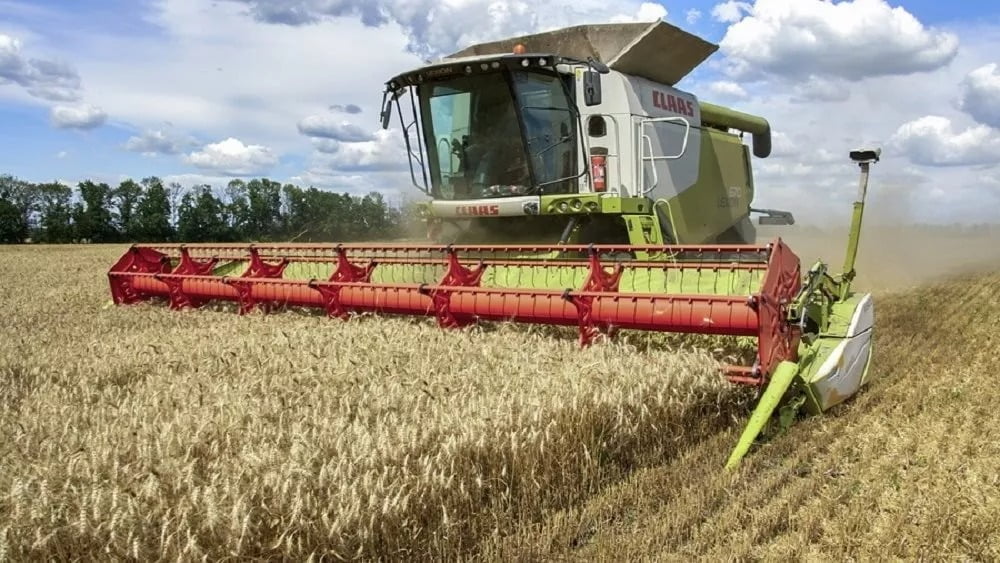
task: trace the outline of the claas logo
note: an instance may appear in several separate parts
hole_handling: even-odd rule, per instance
[[[693,118],[695,113],[692,102],[678,97],[653,90],[652,95],[653,105],[658,108],[676,113],[686,115]]]
[[[463,205],[456,208],[457,215],[464,216],[495,216],[500,214],[499,205],[495,204],[490,205]]]

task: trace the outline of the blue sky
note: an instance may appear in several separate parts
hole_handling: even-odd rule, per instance
[[[395,198],[410,193],[399,134],[378,131],[377,112],[382,80],[397,72],[479,40],[574,23],[662,18],[721,45],[720,52],[679,86],[707,99],[765,115],[776,131],[774,158],[756,162],[759,204],[797,209],[799,216],[824,218],[831,206],[845,207],[853,189],[854,169],[844,165],[842,155],[855,144],[878,143],[888,155],[873,180],[882,184],[873,194],[875,211],[888,219],[944,222],[993,220],[1000,215],[1000,11],[992,2],[765,0],[750,2],[554,0],[545,4],[523,0],[285,0],[109,0],[82,2],[0,0],[0,171],[35,181],[98,179],[116,183],[122,177],[160,176],[186,184],[221,184],[235,176],[265,175],[279,180],[359,192],[377,189]]]

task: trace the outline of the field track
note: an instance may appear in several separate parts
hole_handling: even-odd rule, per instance
[[[734,431],[721,433],[687,450],[680,458],[659,467],[644,470],[569,511],[555,515],[502,541],[498,556],[633,560],[652,556],[681,560],[765,559],[834,560],[936,559],[989,561],[1000,559],[1000,417],[997,413],[1000,395],[994,380],[1000,368],[1000,273],[972,276],[884,297],[879,301],[875,380],[856,400],[824,417],[805,420],[749,457],[735,477],[711,470],[737,437]]]
[[[721,343],[694,339],[679,350],[672,339],[629,335],[622,341],[579,352],[571,331],[496,327],[444,333],[426,321],[362,319],[347,324],[295,313],[239,318],[223,307],[175,314],[160,306],[110,307],[104,274],[121,247],[0,247],[0,434],[0,559],[257,557],[563,559],[855,559],[912,558],[1000,559],[1000,452],[995,375],[1000,369],[1000,277],[992,257],[961,258],[961,270],[932,272],[937,281],[890,279],[879,291],[875,380],[859,397],[825,417],[809,419],[753,453],[735,475],[719,470],[750,407],[747,395],[720,382],[706,353]]]

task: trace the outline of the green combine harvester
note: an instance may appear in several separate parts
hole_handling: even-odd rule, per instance
[[[120,304],[165,297],[173,308],[196,307],[212,300],[236,301],[242,314],[260,307],[316,307],[337,318],[363,312],[434,316],[443,327],[458,327],[479,321],[520,322],[577,326],[582,346],[620,329],[755,337],[758,348],[750,365],[724,366],[723,373],[731,382],[759,387],[761,399],[727,465],[736,466],[777,410],[786,421],[801,409],[818,414],[854,395],[866,380],[871,354],[873,307],[871,295],[851,292],[869,167],[880,158],[877,149],[851,152],[863,172],[843,273],[833,276],[821,262],[802,273],[798,257],[779,239],[760,245],[751,216],[761,224],[786,225],[794,222],[789,212],[753,208],[752,156],[765,159],[771,153],[771,130],[766,119],[701,101],[674,85],[718,48],[667,23],[586,25],[473,46],[437,62],[396,76],[387,82],[382,111],[383,128],[397,118],[408,149],[412,181],[427,198],[419,210],[427,224],[428,244],[351,244],[133,245],[108,273],[113,297]]]

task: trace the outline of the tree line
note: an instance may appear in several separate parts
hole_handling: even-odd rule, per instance
[[[231,180],[222,190],[202,185],[186,188],[176,183],[165,184],[159,177],[149,177],[137,182],[127,178],[115,186],[89,181],[80,182],[75,189],[61,183],[31,183],[4,174],[0,179],[0,243],[147,242],[327,241],[345,241],[395,238],[403,232],[401,211],[387,203],[380,193],[357,196],[281,183],[267,179]]]

